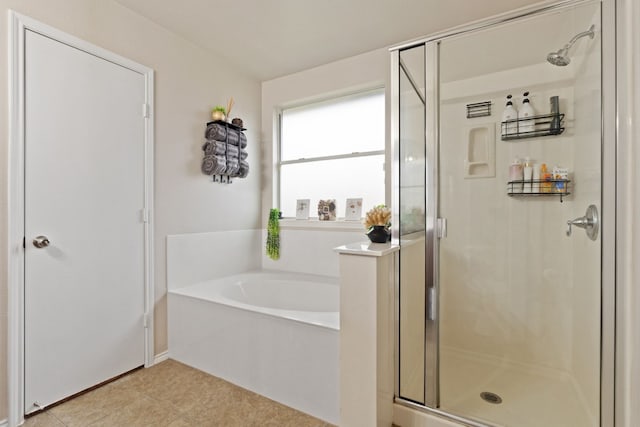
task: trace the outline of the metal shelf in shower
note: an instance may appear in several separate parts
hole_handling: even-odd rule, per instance
[[[563,198],[571,194],[571,181],[566,179],[551,179],[549,180],[521,180],[509,181],[507,184],[507,195],[513,197],[535,197],[542,196],[551,197],[555,196],[560,197],[560,201],[562,202]]]
[[[501,139],[505,141],[556,135],[561,135],[564,131],[563,123],[565,114],[562,112],[557,114],[549,114],[532,116],[524,118],[520,118],[501,122]],[[534,130],[523,131],[522,128],[531,127]]]

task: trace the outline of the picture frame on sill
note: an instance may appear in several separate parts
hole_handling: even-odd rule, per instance
[[[363,198],[347,198],[345,206],[346,206],[345,211],[345,221],[360,221],[362,218],[362,204]]]
[[[310,199],[298,199],[296,203],[296,220],[308,220],[309,218],[310,206]]]
[[[336,221],[336,206],[335,199],[328,199],[326,200],[319,200],[318,205],[318,219],[321,221]]]

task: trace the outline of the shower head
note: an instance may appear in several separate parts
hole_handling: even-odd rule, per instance
[[[555,52],[549,53],[547,57],[547,61],[552,64],[558,66],[564,66],[568,65],[571,61],[569,54],[569,50],[573,45],[576,41],[582,37],[589,36],[589,38],[593,39],[595,34],[595,27],[593,24],[588,30],[578,34],[571,39],[564,47]]]
[[[552,64],[558,66],[565,66],[570,63],[570,59],[568,55],[568,50],[566,47],[561,49],[556,52],[549,53],[547,57],[547,61]]]

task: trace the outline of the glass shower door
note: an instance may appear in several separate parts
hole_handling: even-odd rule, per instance
[[[442,411],[493,425],[526,427],[549,426],[598,426],[600,421],[601,237],[574,226],[569,236],[567,221],[583,217],[590,205],[601,208],[601,77],[600,2],[594,2],[549,14],[539,15],[439,41],[439,112],[437,216],[446,219],[448,233],[438,242],[439,362],[439,407]],[[525,97],[541,117],[502,124],[502,113],[509,94],[521,113],[527,110]],[[566,53],[571,63],[562,67],[548,62],[546,57],[594,25],[595,32],[581,36]],[[492,106],[488,114],[467,118],[467,105],[487,101]],[[551,116],[553,97],[559,100],[559,116]],[[545,180],[555,170],[558,181]],[[515,158],[527,166],[520,169]],[[543,180],[521,182],[523,178]]]
[[[425,405],[425,385],[434,383],[427,380],[425,366],[425,336],[427,329],[425,322],[426,311],[425,264],[426,232],[425,227],[426,195],[425,152],[426,101],[425,72],[425,45],[420,45],[397,53],[398,113],[399,143],[396,148],[399,165],[398,181],[395,186],[398,190],[398,198],[395,209],[398,213],[397,239],[403,248],[399,258],[400,279],[402,284],[399,294],[399,322],[402,326],[399,335],[399,393],[403,398]]]

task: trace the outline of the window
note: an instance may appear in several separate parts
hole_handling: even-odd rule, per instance
[[[316,217],[316,209],[319,199],[336,199],[337,217],[344,217],[346,198],[363,198],[363,212],[374,206],[385,202],[384,167],[385,127],[385,106],[383,89],[282,110],[280,129],[280,156],[279,160],[280,182],[280,207],[284,217],[295,217],[296,199],[310,199],[310,218]]]

